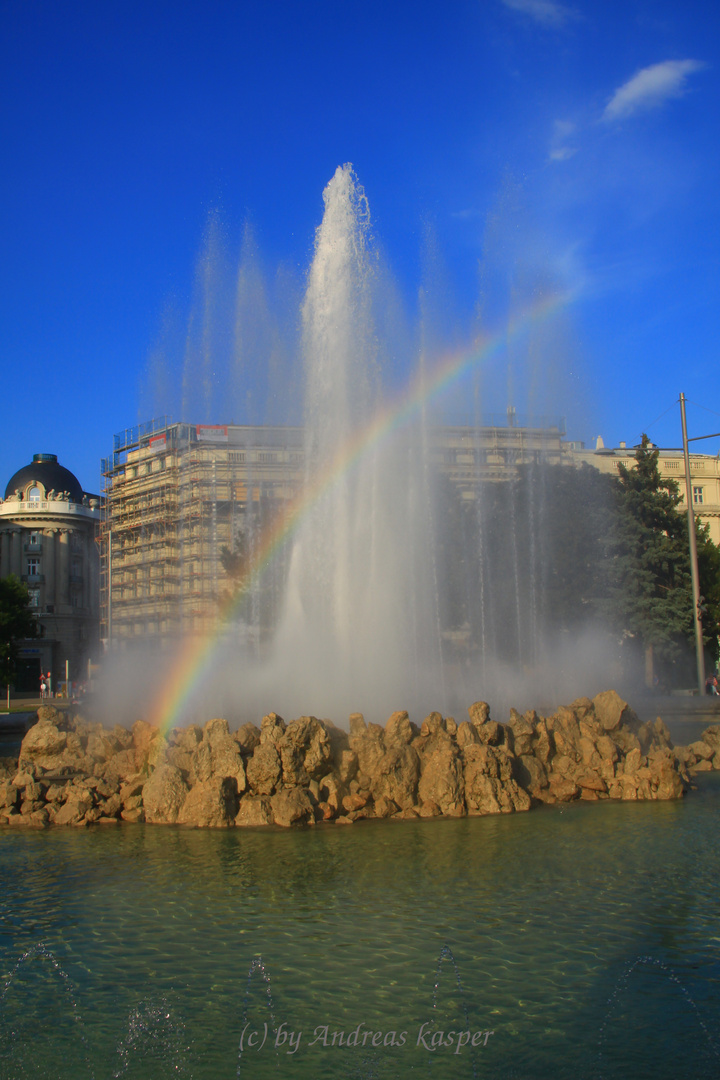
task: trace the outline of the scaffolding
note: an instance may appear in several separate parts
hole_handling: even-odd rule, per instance
[[[114,436],[112,455],[102,461],[103,507],[100,535],[101,563],[101,637],[111,643],[154,637],[167,642],[180,636],[212,631],[233,582],[223,568],[223,548],[233,553],[240,545],[252,556],[275,513],[300,490],[305,472],[303,428],[175,423],[164,415]],[[489,424],[430,428],[427,434],[430,464],[451,479],[463,498],[474,498],[480,480],[507,479],[521,463],[560,463],[567,458],[564,421],[543,419],[531,424],[509,413],[505,427],[494,416]],[[248,597],[249,619],[261,631],[272,619],[283,584],[282,565],[258,595]]]
[[[102,461],[104,503],[100,535],[101,563],[101,637],[109,643],[153,636],[166,639],[212,630],[231,583],[222,567],[222,550],[233,551],[239,530],[258,515],[263,504],[275,504],[293,497],[301,485],[303,470],[302,430],[298,428],[192,425],[161,417],[115,435],[112,455]]]

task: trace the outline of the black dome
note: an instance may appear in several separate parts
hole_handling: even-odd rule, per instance
[[[58,464],[56,454],[34,454],[32,463],[25,466],[15,473],[8,482],[5,492],[5,498],[11,497],[18,489],[24,492],[28,485],[34,483],[43,484],[46,496],[52,489],[56,492],[69,492],[70,500],[81,504],[83,496],[83,490],[77,478],[66,468]]]

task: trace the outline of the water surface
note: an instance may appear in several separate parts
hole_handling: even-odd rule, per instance
[[[142,826],[88,830],[0,831],[0,1078],[213,1078],[385,1078],[424,1077],[571,1078],[716,1077],[720,1072],[720,898],[720,775],[706,775],[686,800],[670,803],[573,805],[502,817],[408,822],[377,822],[299,830],[200,831]],[[281,1036],[302,1032],[294,1054]],[[459,1033],[471,1032],[457,1054]]]

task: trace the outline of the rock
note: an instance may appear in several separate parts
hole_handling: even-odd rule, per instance
[[[443,718],[441,713],[434,711],[429,714],[422,723],[420,730],[420,735],[425,739],[436,735],[441,732],[445,732],[445,727]]]
[[[235,819],[236,826],[245,827],[263,826],[273,824],[274,820],[271,802],[269,798],[262,796],[245,795],[240,802],[239,809]]]
[[[454,745],[448,740],[423,753],[421,763],[421,774],[418,785],[418,796],[422,803],[432,803],[439,807],[442,814],[455,817],[464,816],[465,812],[463,765],[459,753]]]
[[[580,788],[573,780],[566,776],[552,774],[549,779],[550,791],[557,801],[568,801],[576,798],[580,793]]]
[[[67,732],[60,730],[51,719],[43,719],[30,728],[22,741],[19,759],[31,763],[43,759],[50,758],[54,759],[63,753],[67,744]]]
[[[153,823],[175,823],[188,794],[188,787],[181,772],[177,767],[167,764],[161,764],[144,785],[142,792],[142,803],[144,807],[146,821]]]
[[[548,775],[544,764],[531,754],[523,754],[516,758],[514,776],[518,783],[532,798],[539,799],[543,790],[549,787]]]
[[[703,740],[699,740],[688,745],[687,749],[693,753],[698,760],[709,760],[715,755],[715,750],[713,747]]]
[[[137,773],[137,762],[135,750],[130,748],[118,752],[94,770],[96,776],[104,778],[107,782],[118,786]]]
[[[342,751],[337,768],[338,779],[342,784],[347,785],[356,777],[358,770],[358,761],[357,754],[353,751],[349,749]]]
[[[584,791],[591,791],[605,793],[607,792],[607,785],[601,776],[595,770],[588,770],[580,774],[577,779],[577,785]]]
[[[358,771],[368,776],[374,776],[378,775],[379,768],[386,751],[384,736],[384,730],[378,725],[372,724],[361,728],[357,720],[354,729],[360,733],[355,734],[352,725],[350,735],[350,749],[355,753],[358,763]]]
[[[331,812],[331,816],[339,812],[343,804],[344,786],[334,774],[331,773],[321,779],[319,783],[319,791],[320,801],[324,802]],[[323,816],[327,821],[327,816],[323,810]]]
[[[720,725],[711,725],[702,732],[700,740],[714,748],[716,753],[720,748]]]
[[[269,742],[276,743],[280,740],[285,731],[286,726],[284,720],[278,715],[274,713],[270,713],[263,717],[261,724],[261,742],[265,743]]]
[[[367,731],[367,727],[363,715],[360,713],[354,713],[349,716],[349,734],[351,739],[354,737],[362,737]]]
[[[408,745],[417,733],[410,721],[406,711],[396,711],[390,716],[385,727],[385,745],[389,747],[392,745]]]
[[[5,808],[14,807],[18,805],[20,797],[20,790],[13,784],[7,781],[0,784],[0,808]]]
[[[281,757],[283,782],[287,787],[305,785],[312,779],[318,780],[327,773],[332,756],[330,739],[324,726],[314,717],[302,717],[288,725],[277,745]]]
[[[490,707],[487,702],[478,701],[469,706],[468,713],[470,717],[470,721],[474,726],[482,725],[490,718]]]
[[[203,730],[202,739],[195,749],[191,759],[190,784],[204,783],[214,778],[235,780],[238,793],[243,793],[247,785],[245,770],[237,741],[231,736],[226,719],[214,719],[207,722]]]
[[[406,809],[415,804],[417,797],[418,782],[420,773],[420,764],[417,752],[410,745],[392,746],[378,761],[378,766],[370,776],[370,789],[375,802],[382,798],[392,801],[401,809]]]
[[[361,795],[358,793],[353,793],[342,797],[342,808],[348,813],[364,808],[367,804],[369,798],[365,795]]]
[[[592,701],[593,709],[597,719],[606,732],[613,732],[624,723],[629,725],[633,719],[637,720],[636,714],[632,711],[624,700],[613,690],[600,692]]]
[[[395,815],[400,809],[394,801],[382,796],[374,800],[374,810],[376,818],[387,818]]]
[[[251,722],[248,722],[243,725],[234,733],[233,737],[238,744],[241,754],[246,758],[251,755],[260,741],[261,733],[259,728]]]
[[[68,797],[67,801],[58,809],[53,818],[53,823],[57,825],[64,825],[73,824],[83,818],[85,814],[93,805],[93,799],[89,793],[72,792]]]
[[[262,740],[255,749],[252,756],[247,762],[246,771],[247,782],[250,790],[255,794],[268,796],[272,794],[280,782],[282,771],[280,756],[276,747],[270,739]]]
[[[275,823],[283,827],[314,822],[313,808],[307,795],[301,788],[296,787],[288,790],[283,790],[272,796],[270,800]]]
[[[469,745],[478,744],[480,740],[476,727],[468,721],[463,721],[457,726],[456,739],[458,747],[462,750]]]
[[[207,781],[197,783],[189,792],[178,814],[177,824],[195,827],[226,827],[233,824],[238,811],[238,799],[237,786],[234,778],[213,777]]]
[[[529,809],[531,805],[530,797],[511,776],[512,764],[511,760],[499,750],[488,745],[473,745],[465,748],[463,755],[464,761],[464,776],[465,798],[468,815],[475,816],[485,814],[504,813]]]
[[[143,720],[138,720],[132,726],[133,747],[135,751],[136,759],[136,770],[141,771],[146,770],[148,763],[148,757],[151,745],[158,735],[158,730],[156,726],[150,724]]]

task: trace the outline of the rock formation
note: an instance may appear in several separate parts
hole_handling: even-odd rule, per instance
[[[644,723],[613,690],[590,699],[582,698],[546,717],[512,710],[508,724],[494,721],[485,702],[474,702],[462,723],[433,711],[418,729],[405,712],[394,712],[384,728],[353,713],[346,732],[328,721],[306,716],[288,723],[273,713],[232,733],[222,718],[163,734],[143,721],[109,730],[49,705],[39,708],[37,722],[25,735],[17,762],[0,762],[0,825],[21,826],[116,824],[122,822],[214,827],[314,824],[322,821],[346,824],[369,818],[461,817],[529,810],[533,805],[574,800],[674,799],[684,794],[692,773],[720,768],[720,726],[708,727],[701,739],[687,747],[674,748],[662,719]]]

